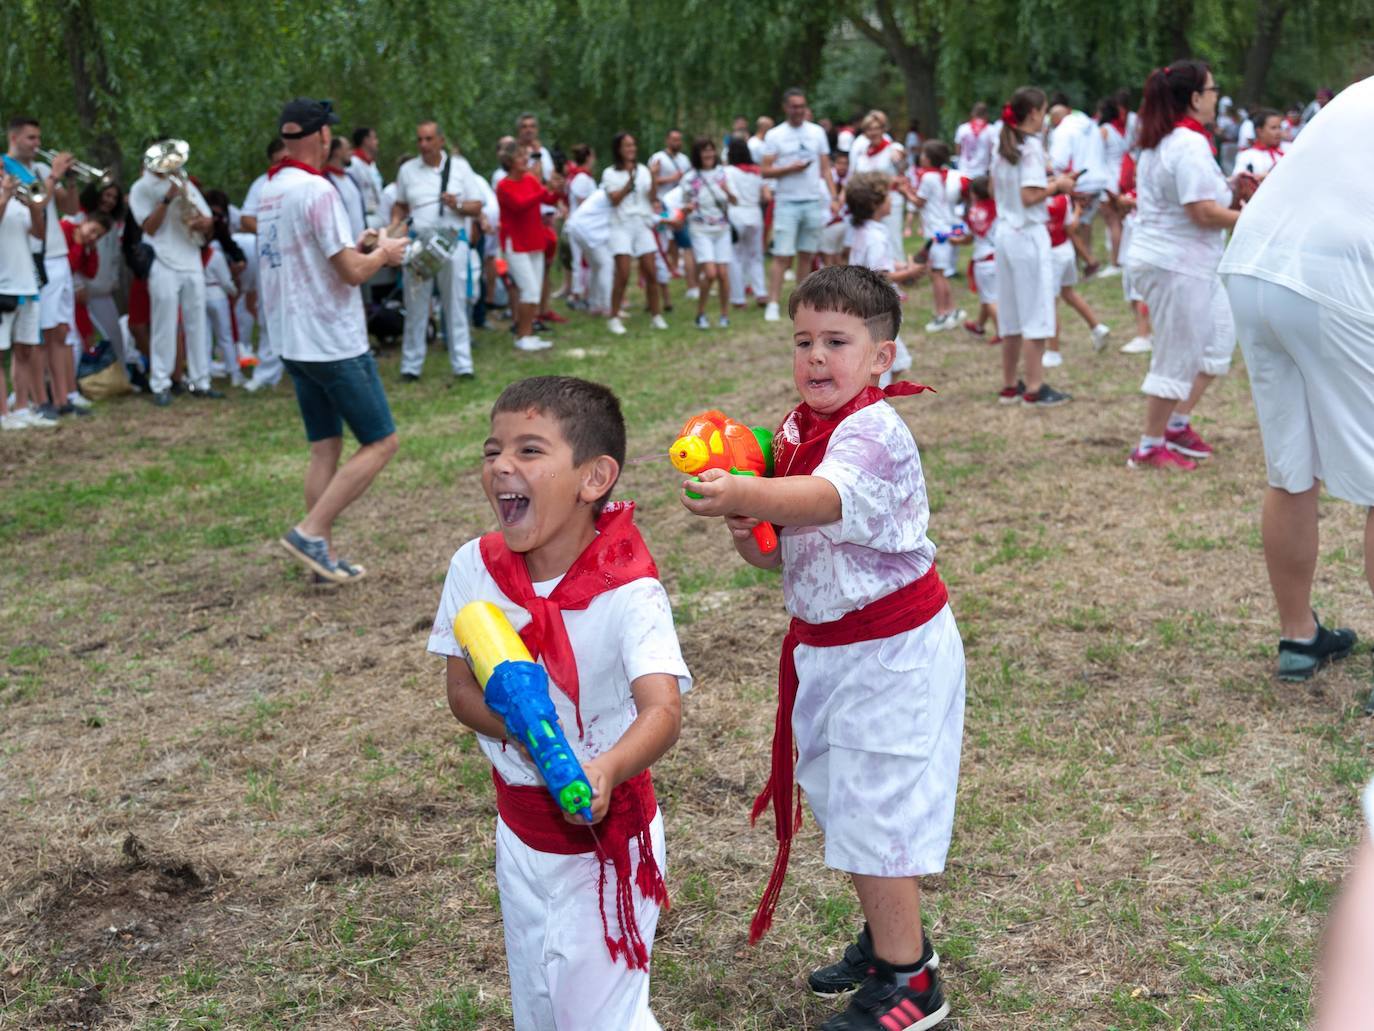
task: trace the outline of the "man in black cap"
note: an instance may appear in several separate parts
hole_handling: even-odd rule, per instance
[[[397,450],[397,437],[387,401],[369,346],[360,286],[385,265],[401,265],[408,241],[367,230],[354,242],[347,214],[338,193],[322,173],[337,118],[328,102],[299,98],[285,105],[278,126],[286,147],[284,158],[272,171],[259,201],[258,219],[260,304],[271,336],[292,379],[311,451],[305,482],[306,517],[281,539],[282,546],[323,580],[338,583],[361,578],[364,568],[336,555],[332,542],[333,523],[345,508],[364,493]],[[358,450],[340,467],[345,422],[361,444]]]

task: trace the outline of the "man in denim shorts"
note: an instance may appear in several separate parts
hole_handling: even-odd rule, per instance
[[[770,292],[764,321],[780,321],[779,305],[784,277],[795,256],[797,260],[796,281],[799,286],[810,271],[824,225],[839,213],[841,201],[831,176],[828,138],[820,126],[807,120],[808,104],[801,89],[788,89],[783,98],[787,121],[768,130],[764,138],[761,176],[773,182],[775,203],[772,242],[773,265],[771,269]],[[831,202],[829,215],[823,210],[822,191],[829,192]]]
[[[367,230],[354,242],[348,216],[337,191],[323,174],[331,139],[330,126],[339,121],[327,102],[296,98],[283,108],[278,127],[286,145],[285,158],[270,171],[258,207],[259,287],[263,315],[293,383],[311,449],[305,483],[306,516],[281,539],[282,546],[322,581],[337,583],[360,579],[364,568],[337,555],[332,542],[333,523],[347,506],[361,496],[396,452],[398,442],[387,400],[369,346],[360,287],[385,265],[401,265],[407,241]],[[345,422],[361,444],[358,450],[340,467]]]

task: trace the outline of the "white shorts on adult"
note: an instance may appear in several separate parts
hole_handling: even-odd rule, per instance
[[[75,323],[75,302],[74,285],[68,258],[64,256],[44,259],[44,268],[49,282],[40,290],[40,329],[47,330],[64,324],[70,326]]]
[[[609,235],[609,250],[615,256],[626,255],[636,258],[657,252],[653,229],[644,221],[632,219],[622,224],[612,220]]]
[[[516,1031],[607,1031],[657,1031],[660,1027],[649,1007],[649,971],[628,969],[622,960],[612,960],[606,945],[598,900],[600,864],[595,855],[557,855],[530,849],[498,818],[496,836],[496,876],[500,897]],[[646,948],[652,948],[660,907],[634,890],[635,919]],[[666,876],[663,818],[660,812],[649,825],[656,861]],[[608,871],[603,904],[613,934],[617,932],[615,874]],[[638,848],[631,842],[631,861],[637,868]]]
[[[538,304],[541,295],[544,272],[544,254],[542,250],[527,252],[508,252],[507,259],[509,274],[520,295],[521,303]]]
[[[39,302],[29,300],[19,306],[13,311],[0,314],[0,351],[8,351],[12,344],[36,345],[41,342],[41,334],[39,326]]]
[[[1034,340],[1046,340],[1056,335],[1055,300],[1057,293],[1048,232],[1043,225],[1031,224],[1021,228],[998,226],[995,258],[998,300],[998,331],[1001,336],[1020,336]]]
[[[1071,242],[1067,241],[1052,248],[1052,259],[1055,271],[1054,278],[1056,289],[1060,290],[1077,285],[1079,278],[1076,263],[1076,254]]]
[[[689,223],[688,229],[694,255],[698,266],[707,263],[713,263],[727,266],[733,258],[733,245],[729,226],[707,227]]]
[[[1153,348],[1149,370],[1141,388],[1144,394],[1167,399],[1182,400],[1188,397],[1197,373],[1203,372],[1216,376],[1228,373],[1235,344],[1235,329],[1229,300],[1219,278],[1214,274],[1204,277],[1170,271],[1150,264],[1132,263],[1130,267],[1131,278],[1149,309],[1153,332]]]
[[[1320,479],[1332,495],[1362,506],[1374,506],[1374,323],[1315,301],[1283,286],[1248,275],[1228,275],[1226,285],[1251,385],[1265,453],[1268,484],[1291,493],[1307,491]]]

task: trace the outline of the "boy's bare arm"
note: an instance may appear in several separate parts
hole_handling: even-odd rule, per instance
[[[504,721],[486,705],[483,691],[464,660],[450,656],[447,660],[447,697],[450,709],[459,722],[481,734],[499,740],[506,736]]]
[[[631,688],[637,711],[636,718],[617,743],[605,752],[582,764],[583,772],[593,790],[593,823],[599,823],[608,811],[612,790],[651,766],[678,740],[681,724],[681,702],[677,679],[669,674],[647,674],[632,681]],[[565,814],[564,820],[582,826],[582,818]]]
[[[790,476],[776,479],[732,475],[716,468],[702,472],[699,482],[685,482],[683,487],[701,495],[698,500],[683,495],[683,505],[696,514],[706,516],[738,515],[785,526],[825,525],[839,520],[843,514],[839,491],[827,480],[814,476]]]
[[[778,568],[782,563],[782,555],[781,548],[776,548],[770,553],[766,555],[761,551],[752,530],[760,521],[746,516],[731,515],[725,517],[725,522],[731,533],[737,553],[747,562],[756,567],[765,569]]]

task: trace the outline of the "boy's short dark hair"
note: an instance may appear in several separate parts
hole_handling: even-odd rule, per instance
[[[826,267],[810,274],[792,294],[789,303],[789,318],[795,319],[797,312],[802,305],[821,312],[837,312],[852,315],[864,321],[874,340],[879,342],[896,339],[902,319],[901,298],[890,282],[881,274],[862,266],[839,265]]]
[[[858,226],[873,218],[889,191],[890,178],[875,171],[852,176],[845,185],[844,194],[845,203],[848,207],[853,225]]]
[[[950,146],[946,142],[936,139],[931,139],[922,143],[920,154],[934,168],[939,168],[947,165],[951,156]]]
[[[985,175],[973,178],[969,184],[970,193],[976,198],[980,200],[985,200],[991,198],[990,182],[989,177]]]
[[[532,409],[555,419],[572,451],[572,462],[578,465],[603,455],[612,457],[623,470],[626,454],[626,429],[619,402],[614,392],[605,386],[575,377],[563,376],[538,376],[516,381],[505,388],[494,403],[490,416],[502,413],[522,413]],[[595,511],[599,514],[609,498],[613,486],[596,502]]]

